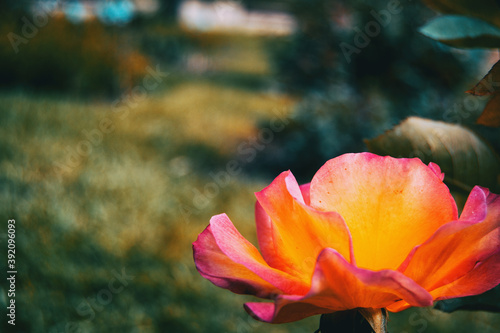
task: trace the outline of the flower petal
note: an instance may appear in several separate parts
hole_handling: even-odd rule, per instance
[[[261,285],[263,280],[278,289],[283,293],[290,293],[295,294],[306,293],[309,288],[307,284],[297,278],[269,266],[262,257],[258,250],[239,233],[229,219],[224,213],[213,217],[210,221],[210,226],[203,235],[208,239],[200,238],[194,245],[195,259],[198,270],[203,274],[213,277],[211,281],[217,285],[223,283],[217,279],[227,280],[232,277],[236,277],[236,281],[243,279],[245,283],[249,280]],[[224,288],[232,289],[227,287],[235,281],[230,281],[225,284]],[[263,292],[268,294],[268,287]],[[256,274],[260,279],[255,279]],[[221,252],[216,252],[218,248]],[[271,292],[275,293],[275,289]],[[244,270],[245,267],[248,271]]]
[[[482,294],[500,284],[500,251],[485,260],[477,264],[476,267],[464,276],[451,283],[436,289],[431,292],[435,300],[440,300],[459,297],[463,297]]]
[[[440,226],[457,218],[457,210],[455,202],[448,189],[438,176],[436,166],[428,167],[418,159],[397,159],[390,157],[382,157],[368,153],[346,154],[328,161],[316,174],[311,183],[310,193],[312,206],[324,211],[334,211],[339,213],[345,220],[352,236],[352,241],[357,264],[361,267],[375,270],[386,269],[396,269],[404,260],[412,248],[428,239]]]
[[[464,276],[450,283],[435,289],[431,293],[431,294],[435,300],[439,300],[477,295],[481,294],[497,286],[500,282],[500,252],[497,253],[488,258],[484,261],[477,264],[476,267]],[[386,308],[392,312],[399,312],[412,306],[405,301],[399,301]]]
[[[436,164],[432,162],[430,162],[428,166],[431,170],[433,170],[436,175],[442,181],[444,180],[445,174],[441,172],[441,171],[440,167]]]
[[[257,201],[255,205],[255,209],[256,229],[259,247],[261,253],[266,262],[272,267],[285,271],[290,271],[290,267],[279,257],[279,250],[275,245],[273,228],[273,224],[270,218],[264,210],[258,201]]]
[[[400,312],[412,306],[407,302],[403,300],[400,301],[396,302],[391,305],[387,306],[386,309],[391,312]]]
[[[307,185],[300,188],[292,174],[288,171],[283,173],[274,180],[272,184],[256,194],[258,201],[256,208],[257,232],[260,247],[266,260],[271,266],[301,278],[305,282],[309,283],[314,270],[316,259],[321,250],[327,247],[334,248],[349,260],[353,260],[352,249],[349,232],[342,217],[334,212],[322,212],[308,206],[302,194],[301,190],[307,193]]]
[[[270,298],[274,295],[280,293],[279,289],[264,280],[244,266],[233,261],[222,252],[218,246],[212,233],[210,224],[198,237],[197,241],[193,243],[194,260],[199,273],[204,277],[219,287],[227,289],[238,294],[249,294],[264,298]]]
[[[421,245],[414,248],[405,261],[398,270],[410,277],[429,291],[451,283],[471,271],[477,263],[485,260],[497,252],[500,247],[500,196],[491,193],[486,189],[477,186],[471,191],[459,221],[451,222],[441,227],[431,238]]]
[[[337,310],[344,310],[359,307],[370,308],[382,308],[399,299],[403,299],[415,306],[426,306],[432,304],[432,299],[427,291],[410,279],[397,271],[389,270],[373,271],[359,268],[349,263],[333,249],[325,249],[319,256],[309,295],[314,294],[323,298],[329,294],[334,299],[314,304]]]
[[[312,304],[297,302],[288,304],[287,306],[281,307],[278,312],[276,303],[249,302],[251,303],[245,303],[244,308],[253,318],[264,322],[273,323],[285,323],[300,320],[315,315],[333,312],[330,309],[322,308],[316,306]]]
[[[273,307],[271,303],[263,303],[267,305],[258,306],[253,303],[247,305],[247,310],[256,318],[263,321],[277,323],[295,321],[315,314],[346,310],[360,307],[373,308],[382,308],[402,299],[414,306],[428,306],[432,304],[432,297],[427,291],[399,272],[390,270],[374,271],[358,268],[348,262],[336,251],[332,249],[324,249],[318,259],[310,291],[306,296],[284,295],[278,296]]]
[[[300,190],[302,194],[304,201],[306,205],[310,205],[310,183],[308,183],[300,186]]]

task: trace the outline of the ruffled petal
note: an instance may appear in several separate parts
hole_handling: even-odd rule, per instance
[[[279,250],[276,246],[276,243],[274,239],[274,235],[273,224],[270,218],[264,210],[258,200],[255,205],[255,209],[256,229],[258,241],[259,248],[262,255],[265,260],[270,266],[278,269],[284,271],[290,271],[291,269],[286,262],[281,259],[279,255]]]
[[[209,227],[201,234],[193,245],[196,267],[202,275],[217,285],[238,293],[254,294],[260,297],[270,297],[278,293],[305,294],[309,288],[307,284],[297,278],[269,266],[264,260],[258,250],[239,233],[226,215],[222,214],[212,217]]]
[[[392,304],[401,298],[413,306],[428,306],[432,304],[432,297],[427,291],[399,272],[390,270],[374,271],[359,268],[349,263],[336,251],[332,249],[324,249],[318,258],[310,290],[306,296],[284,295],[278,296],[273,307],[272,302],[264,305],[247,304],[247,310],[256,318],[263,321],[277,323],[295,321],[313,315],[362,307],[369,308],[382,308]]]
[[[300,186],[300,190],[303,197],[304,201],[306,205],[310,205],[310,183],[308,183]]]
[[[318,307],[313,304],[298,302],[291,303],[286,306],[280,307],[278,312],[277,309],[277,305],[274,303],[251,302],[244,304],[244,308],[253,318],[264,322],[273,323],[285,323],[300,320],[315,315],[333,312],[332,310]]]
[[[435,289],[430,292],[434,299],[435,300],[440,300],[477,295],[481,294],[497,286],[500,282],[500,251],[484,261],[477,264],[475,268],[464,276],[450,283]],[[392,312],[399,312],[412,306],[405,301],[399,301],[387,307],[388,310]]]
[[[311,205],[321,210],[338,212],[344,219],[351,233],[356,261],[359,267],[375,270],[386,269],[396,269],[415,246],[424,242],[441,226],[450,221],[456,220],[458,216],[455,202],[448,189],[439,177],[437,165],[427,166],[418,159],[397,159],[390,157],[382,157],[368,153],[361,154],[346,154],[328,161],[316,174],[312,180],[310,189]]]
[[[472,191],[467,201],[459,221],[451,222],[441,227],[431,238],[421,245],[414,248],[405,261],[398,270],[414,280],[428,290],[432,290],[451,283],[465,275],[475,267],[477,263],[487,259],[498,251],[500,247],[500,196],[491,193],[486,189],[476,186]]]
[[[224,288],[238,294],[245,294],[254,295],[263,298],[270,298],[274,295],[280,293],[279,289],[264,280],[244,266],[236,263],[226,256],[219,248],[212,233],[210,225],[198,236],[197,241],[193,243],[194,260],[199,273],[218,287]]]
[[[430,162],[428,166],[436,175],[442,182],[444,180],[445,174],[443,173],[438,165],[432,162]]]
[[[386,307],[387,310],[391,312],[399,312],[411,307],[411,305],[407,302],[403,300],[396,302]]]
[[[316,302],[315,305],[323,306],[336,310],[344,310],[358,307],[371,308],[382,308],[402,298],[414,306],[427,306],[432,304],[432,299],[427,291],[410,279],[397,271],[389,270],[374,271],[363,269],[349,263],[333,249],[325,249],[319,256],[309,295],[330,298],[324,302]]]
[[[288,171],[283,173],[274,180],[272,184],[256,194],[258,201],[256,208],[257,234],[260,248],[266,261],[269,265],[294,275],[309,283],[314,270],[316,259],[321,250],[327,247],[333,247],[348,260],[353,260],[350,234],[344,221],[340,215],[334,212],[322,212],[308,206],[302,192],[307,193],[307,185],[300,188],[292,174]]]
[[[496,253],[485,260],[477,264],[475,268],[464,276],[451,283],[438,288],[431,292],[435,300],[440,300],[459,297],[463,297],[481,294],[497,286],[500,282],[500,252]]]

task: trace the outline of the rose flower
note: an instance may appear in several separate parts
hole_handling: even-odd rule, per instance
[[[225,214],[213,216],[208,227],[200,234],[193,246],[195,264],[201,275],[216,285],[239,294],[248,294],[274,301],[245,303],[245,309],[255,318],[266,322],[279,323],[295,321],[309,316],[359,308],[386,309],[395,313],[412,306],[431,306],[433,301],[480,294],[500,284],[500,197],[481,187],[474,187],[459,218],[456,204],[443,180],[444,176],[437,165],[432,163],[427,166],[418,159],[399,159],[366,153],[343,155],[328,161],[315,175],[310,184],[299,186],[291,172],[283,172],[267,187],[258,193],[255,211],[258,243],[260,251],[240,234]]]

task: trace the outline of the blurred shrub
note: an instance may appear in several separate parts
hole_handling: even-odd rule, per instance
[[[303,92],[323,88],[332,82],[332,78],[336,77],[339,53],[338,45],[340,41],[339,36],[332,28],[330,15],[337,7],[335,1],[321,0],[306,1],[302,0],[291,1],[290,8],[298,23],[298,32],[278,43],[274,42],[270,46],[277,77],[288,91],[295,92]]]
[[[273,139],[247,166],[247,171],[273,177],[285,170],[290,169],[301,182],[310,181],[314,171],[318,169],[326,159],[343,153],[360,151],[364,149],[363,138],[371,136],[376,128],[384,126],[380,123],[386,121],[385,105],[381,103],[377,105],[370,101],[370,97],[362,98],[347,84],[329,85],[330,90],[308,94],[295,108],[284,130],[275,134]],[[264,120],[259,126],[263,128],[272,128],[272,124]]]
[[[184,32],[176,26],[161,24],[157,24],[145,29],[144,33],[141,37],[141,50],[150,56],[159,61],[175,66],[179,65],[185,52],[189,47],[189,41]]]
[[[471,67],[464,59],[443,50],[442,46],[420,35],[417,30],[427,19],[435,15],[432,11],[420,4],[410,4],[399,2],[398,13],[389,15],[386,25],[377,20],[373,13],[388,12],[388,1],[340,1],[314,0],[314,4],[297,0],[292,8],[299,25],[299,30],[276,48],[270,50],[273,56],[276,76],[287,90],[305,94],[315,90],[328,90],[327,84],[349,80],[351,85],[358,90],[375,85],[382,85],[388,94],[398,94],[394,99],[403,99],[402,94],[410,95],[417,89],[431,85],[447,90],[471,73]],[[347,44],[358,50],[351,53],[344,48]],[[378,25],[379,31],[373,29]],[[366,29],[372,31],[367,34]]]
[[[19,87],[36,90],[66,92],[81,94],[95,94],[107,96],[118,92],[120,88],[131,86],[144,76],[148,62],[146,58],[131,47],[123,50],[116,37],[101,24],[97,21],[90,21],[83,24],[75,25],[60,17],[53,17],[48,20],[47,25],[40,27],[37,33],[25,43],[19,44],[17,54],[8,38],[0,39],[0,86],[12,88]],[[11,32],[23,37],[22,31],[23,21],[11,19],[0,22],[0,34],[6,36]]]

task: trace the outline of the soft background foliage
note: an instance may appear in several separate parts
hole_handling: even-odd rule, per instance
[[[4,228],[0,231],[0,246],[6,249],[6,219],[17,219],[16,332],[313,332],[318,326],[318,317],[296,323],[272,326],[254,321],[243,310],[242,303],[253,299],[220,290],[198,275],[193,265],[191,245],[213,214],[226,212],[246,238],[255,242],[253,193],[267,185],[280,171],[291,169],[300,181],[309,181],[314,171],[328,159],[343,153],[368,150],[363,140],[375,138],[412,115],[465,126],[462,130],[481,141],[481,151],[494,166],[480,176],[490,188],[498,188],[499,130],[474,124],[488,100],[462,93],[477,84],[499,57],[493,51],[452,49],[419,34],[416,30],[437,14],[418,1],[400,2],[404,9],[348,63],[339,47],[339,42],[353,43],[356,27],[362,28],[373,19],[369,11],[386,9],[388,1],[297,1],[249,2],[249,8],[285,11],[297,20],[297,32],[286,36],[254,35],[224,31],[192,31],[176,23],[176,1],[163,1],[157,14],[137,16],[126,25],[106,25],[96,20],[75,24],[56,14],[15,54],[6,35],[10,32],[21,34],[23,16],[33,18],[25,2],[1,2],[0,46],[0,214]],[[410,310],[390,316],[390,332],[496,332],[500,324],[499,314],[478,311],[447,313],[428,308]],[[122,269],[135,278],[91,319],[77,308],[86,298],[95,298]],[[134,95],[132,89],[145,86],[143,79],[151,75],[147,67],[167,73],[146,95]],[[410,152],[383,145],[383,153],[401,155],[418,153],[435,162],[435,152],[420,146],[426,144],[418,141]],[[237,176],[212,188],[215,176],[225,171],[231,161],[242,167]],[[99,137],[88,136],[107,117],[113,129]],[[272,138],[261,136],[278,119],[284,122],[285,129],[273,132]],[[470,153],[472,148],[459,137],[446,143]],[[461,182],[451,189],[461,203],[468,185]],[[6,285],[1,282],[0,308],[7,307]],[[129,100],[131,105],[116,113],[116,100]],[[498,288],[490,293],[486,302],[493,303],[500,298]],[[12,328],[2,319],[2,332]]]

